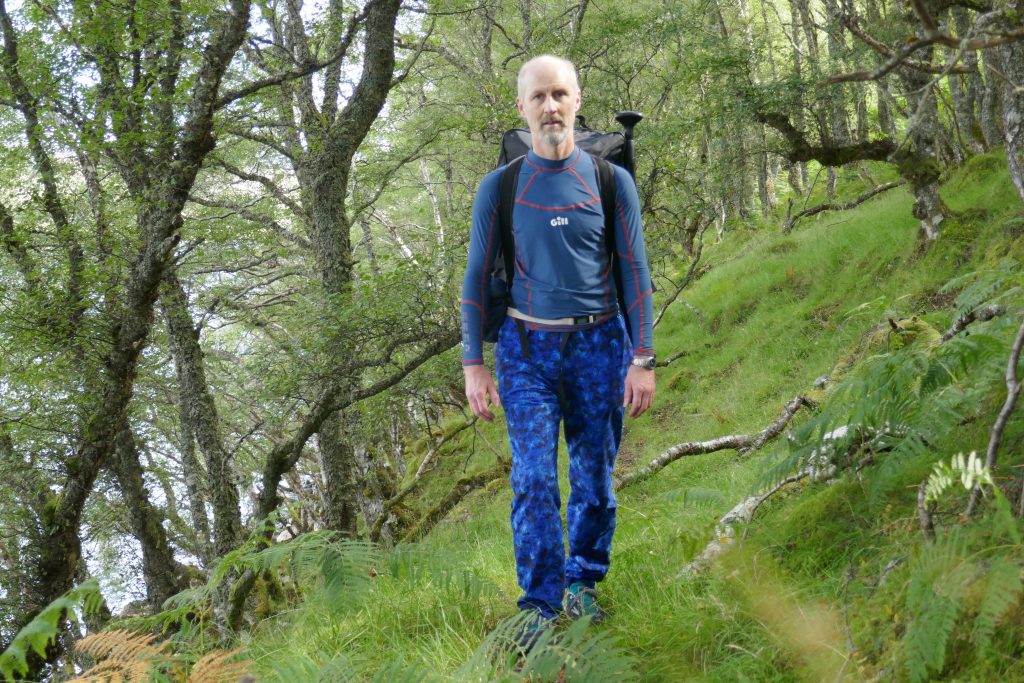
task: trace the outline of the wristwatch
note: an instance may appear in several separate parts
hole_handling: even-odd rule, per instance
[[[634,356],[631,362],[632,365],[647,369],[652,371],[656,366],[656,360],[655,356]]]

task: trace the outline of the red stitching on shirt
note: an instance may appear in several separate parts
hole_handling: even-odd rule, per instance
[[[590,196],[598,201],[600,201],[599,199],[589,187],[579,174],[574,170],[570,168],[570,171],[579,181]]]
[[[568,206],[556,207],[546,207],[531,203],[521,199],[517,199],[516,203],[537,209],[549,211],[566,211],[594,204],[600,202],[600,199],[596,199]]]
[[[516,201],[520,198],[524,196],[530,185],[539,174],[539,171],[535,171],[528,181],[526,185],[523,189]]]
[[[634,307],[650,294],[652,294],[652,290],[650,289],[642,294],[629,308],[627,312],[632,311]]]
[[[637,302],[645,296],[641,294],[639,288],[639,277],[632,251],[632,244],[626,233],[626,222],[622,206],[616,199],[616,207],[618,211],[622,227],[623,238],[628,246],[629,252],[629,260],[633,269],[637,294]],[[638,336],[638,343],[642,342],[643,330],[643,309],[641,306],[640,310],[637,330]]]
[[[488,271],[487,264],[491,263],[491,247],[494,231],[494,224],[500,205],[499,201],[493,210],[490,225],[487,245],[485,250],[484,267],[481,279],[480,301],[481,317],[481,335],[485,327],[486,321],[486,311],[482,304],[485,300],[486,288],[486,279]]]

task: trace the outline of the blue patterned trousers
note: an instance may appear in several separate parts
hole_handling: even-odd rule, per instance
[[[624,383],[633,350],[620,315],[592,327],[572,330],[517,329],[517,321],[507,318],[499,334],[496,365],[501,400],[506,416],[512,452],[511,484],[513,492],[511,517],[518,581],[525,594],[517,602],[521,609],[537,608],[549,618],[561,611],[564,588],[576,580],[592,586],[608,572],[616,509],[611,476],[622,433]],[[563,424],[569,459],[570,494],[566,512],[569,548],[566,558],[557,470],[559,423]]]

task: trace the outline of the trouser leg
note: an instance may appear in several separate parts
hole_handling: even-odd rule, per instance
[[[564,360],[563,379],[566,394],[564,424],[569,456],[569,475],[571,490],[567,510],[569,553],[565,571],[566,584],[578,581],[591,586],[604,578],[609,569],[611,544],[615,526],[616,505],[612,481],[612,473],[622,434],[624,382],[633,350],[620,318],[615,318],[595,328],[574,332]]]
[[[565,551],[561,518],[557,468],[557,455],[559,424],[562,416],[556,389],[558,358],[558,339],[539,332],[529,332],[529,354],[524,354],[514,323],[508,320],[498,336],[497,363],[500,396],[506,417],[512,452],[511,484],[513,493],[511,517],[518,583],[524,592],[518,603],[521,609],[537,608],[548,617],[554,617],[561,609],[564,578]]]

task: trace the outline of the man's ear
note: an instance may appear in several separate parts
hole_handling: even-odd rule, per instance
[[[526,117],[522,101],[518,96],[515,102],[516,102],[516,106],[520,116],[521,120],[526,121]]]

